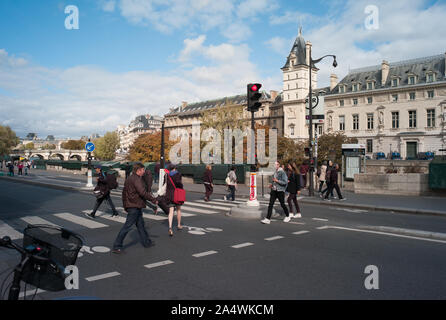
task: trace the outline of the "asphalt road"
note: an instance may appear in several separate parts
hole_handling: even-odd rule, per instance
[[[95,199],[88,193],[70,192],[29,185],[0,181],[0,236],[7,231],[22,232],[28,221],[37,217],[80,233],[86,240],[86,246],[77,262],[80,279],[79,289],[60,292],[43,292],[36,295],[36,300],[78,296],[105,299],[221,300],[248,299],[288,300],[301,299],[446,299],[446,240],[424,238],[394,233],[383,233],[373,229],[382,226],[440,233],[446,233],[446,219],[442,217],[393,214],[382,212],[338,209],[324,206],[300,205],[303,217],[284,224],[278,217],[268,226],[256,220],[243,220],[229,217],[224,214],[230,205],[220,201],[207,204],[200,201],[201,195],[193,193],[187,195],[188,202],[183,223],[186,227],[181,231],[174,230],[174,237],[168,237],[165,215],[154,216],[148,208],[145,220],[150,236],[157,244],[145,250],[139,242],[136,229],[129,233],[124,243],[126,252],[118,256],[108,252],[123,223],[108,218],[111,212],[105,203],[99,210],[105,211],[105,215],[96,219],[102,226],[90,230],[91,223],[85,223],[82,211],[92,209]],[[370,265],[377,266],[379,273],[379,289],[365,289],[366,276],[365,268]],[[20,255],[1,247],[0,252],[0,273],[17,262]],[[119,196],[112,196],[116,207],[123,206]],[[7,273],[0,274],[1,284]],[[19,237],[15,242],[22,243]]]

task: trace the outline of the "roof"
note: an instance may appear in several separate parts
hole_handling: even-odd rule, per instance
[[[409,60],[401,61],[389,64],[389,73],[384,84],[381,83],[382,75],[381,65],[370,66],[368,67],[356,69],[352,69],[346,77],[345,76],[329,94],[335,94],[339,93],[339,85],[346,85],[347,87],[345,92],[352,92],[352,87],[354,83],[361,84],[357,91],[362,91],[366,89],[367,83],[369,80],[375,81],[375,89],[391,88],[392,80],[393,78],[398,77],[400,80],[398,87],[409,86],[409,75],[416,75],[417,79],[416,84],[420,84],[427,83],[427,74],[432,71],[435,75],[435,81],[442,81],[446,80],[445,73],[445,54],[432,56]]]
[[[296,65],[306,65],[306,48],[305,41],[302,35],[302,31],[300,27],[298,38],[296,38],[292,48],[285,64],[282,68],[287,68],[290,66],[290,62],[292,54],[296,55],[297,61]]]
[[[180,111],[181,107],[177,107],[171,110],[167,115],[172,115],[181,113],[182,115],[193,114],[197,113],[214,108],[219,106],[230,105],[246,105],[247,101],[247,97],[245,93],[244,95],[240,95],[225,97],[213,100],[210,100],[189,104],[181,109],[183,110]],[[261,91],[262,96],[259,100],[266,100],[271,98],[269,94],[264,91]]]

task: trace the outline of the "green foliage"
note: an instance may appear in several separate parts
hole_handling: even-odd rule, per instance
[[[160,161],[161,147],[161,131],[151,133],[143,134],[138,137],[134,142],[130,148],[129,153],[129,161],[151,162],[155,162]],[[165,151],[164,153],[165,159],[168,159],[170,148],[178,141],[170,141],[169,138],[170,134],[167,129],[165,132]]]
[[[46,144],[42,146],[41,149],[44,150],[52,150],[56,149],[56,145],[54,144]]]
[[[85,142],[81,140],[68,140],[68,141],[61,144],[61,148],[68,150],[83,150],[85,146]]]
[[[95,147],[94,153],[95,157],[100,160],[104,160],[106,161],[114,159],[116,155],[116,151],[119,147],[120,143],[119,142],[119,138],[117,132],[107,132],[104,136],[94,141]]]
[[[325,160],[331,160],[335,163],[338,163],[341,167],[342,161],[342,144],[349,144],[358,143],[357,138],[347,138],[343,133],[337,132],[339,133],[328,134],[324,134],[319,137],[318,142],[318,149],[317,153],[318,157],[318,163],[321,164]]]
[[[19,139],[16,135],[14,131],[13,132],[9,126],[4,127],[0,125],[0,155],[6,155],[10,153],[11,152],[11,148],[17,146],[19,143]]]
[[[25,145],[25,150],[33,150],[35,147],[34,143],[32,142],[28,143]]]
[[[278,148],[277,154],[278,160],[285,164],[289,162],[296,162],[298,165],[303,163],[305,159],[304,150],[306,144],[303,142],[295,142],[293,139],[284,137],[278,137],[277,146],[277,150]]]

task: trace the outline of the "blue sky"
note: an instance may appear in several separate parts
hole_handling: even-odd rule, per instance
[[[444,53],[446,49],[446,42],[439,30],[446,30],[446,1],[409,0],[405,1],[342,1],[198,0],[67,0],[30,1],[26,0],[1,0],[0,7],[0,124],[11,126],[21,137],[32,131],[43,137],[50,134],[62,137],[73,137],[115,130],[118,124],[126,124],[137,115],[146,113],[162,115],[183,101],[194,102],[243,93],[248,82],[261,82],[265,91],[282,89],[281,71],[301,23],[305,40],[313,42],[313,57],[329,54],[337,54],[339,66],[335,69],[330,66],[331,60],[319,64],[318,87],[329,84],[329,73],[336,73],[340,79],[347,74],[349,69],[379,64],[382,60],[395,61]],[[366,15],[363,9],[373,3],[379,10],[379,29],[367,30],[364,25]],[[74,4],[79,10],[79,30],[65,29],[65,7]]]

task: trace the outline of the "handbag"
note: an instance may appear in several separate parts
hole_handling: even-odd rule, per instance
[[[166,193],[167,181],[164,177],[163,182],[162,186],[159,189],[157,193],[158,196],[165,196]],[[164,170],[164,174],[166,175],[166,170]]]
[[[228,186],[229,185],[231,181],[228,175],[225,180],[225,182]]]
[[[174,198],[173,202],[176,204],[182,204],[185,202],[186,198],[185,199],[186,194],[184,189],[176,188],[176,187],[170,175],[170,174],[168,175],[171,182],[175,189],[174,192]]]

